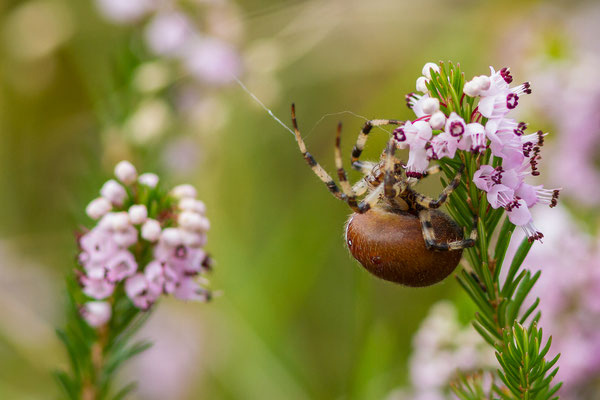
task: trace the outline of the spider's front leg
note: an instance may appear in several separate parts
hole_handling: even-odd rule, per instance
[[[477,237],[477,220],[475,220],[472,230],[468,239],[461,240],[445,243],[439,242],[436,238],[431,219],[431,210],[426,209],[419,212],[419,217],[421,224],[422,232],[426,247],[431,250],[444,251],[452,251],[461,250],[465,248],[472,247],[475,245],[475,241]]]
[[[295,111],[295,105],[292,103],[291,110],[292,122],[294,129],[296,139],[300,150],[304,158],[315,174],[318,176],[320,180],[324,182],[331,193],[337,198],[341,200],[345,200],[340,190],[331,177],[324,169],[314,158],[308,151],[299,131]]]
[[[399,125],[404,121],[385,119],[376,119],[367,121],[359,134],[356,142],[352,150],[351,159],[352,168],[356,170],[363,171],[363,163],[359,161],[359,159],[363,151],[370,132],[371,132],[372,128],[377,126],[392,125]]]
[[[415,202],[421,206],[427,209],[436,209],[443,205],[450,195],[460,184],[462,173],[465,168],[463,164],[459,169],[456,175],[450,183],[443,190],[436,200],[428,196],[419,193],[410,189],[414,195]]]

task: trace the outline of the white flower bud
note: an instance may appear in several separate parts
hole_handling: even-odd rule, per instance
[[[479,95],[480,91],[478,84],[475,81],[471,80],[473,81],[466,82],[463,89],[464,94],[470,97],[475,97]]]
[[[491,81],[489,77],[484,75],[483,75],[476,77],[472,80],[476,82],[476,84],[480,91],[484,91],[489,89],[491,85]]]
[[[183,229],[188,230],[195,231],[199,230],[203,225],[203,217],[199,214],[195,212],[191,211],[184,211],[178,215],[178,223]]]
[[[201,233],[188,231],[182,231],[182,240],[184,245],[195,248],[204,246],[206,242],[206,235]]]
[[[101,196],[103,197],[113,204],[118,206],[122,205],[127,195],[125,188],[116,181],[112,179],[104,183],[100,191]]]
[[[191,185],[187,184],[183,184],[175,187],[171,190],[171,194],[175,197],[180,199],[185,198],[195,198],[197,195],[196,189]]]
[[[93,219],[97,219],[103,216],[107,213],[111,211],[112,207],[111,203],[103,197],[99,197],[91,201],[86,208],[86,213],[89,217]]]
[[[440,68],[438,64],[430,62],[429,62],[425,64],[422,70],[422,74],[428,79],[432,79],[431,78],[430,70],[432,69],[437,72],[440,72]]]
[[[436,98],[427,98],[423,100],[422,105],[422,109],[425,114],[431,115],[437,111],[439,111],[440,105],[439,100]]]
[[[131,224],[131,222],[128,213],[123,211],[121,212],[111,213],[110,226],[113,230],[118,231],[125,231]]]
[[[105,324],[110,320],[112,312],[111,306],[108,302],[100,301],[91,301],[86,303],[81,309],[80,312],[82,316],[90,326],[94,327],[98,327]]]
[[[133,184],[137,179],[137,172],[135,167],[128,161],[124,160],[119,162],[115,167],[114,172],[116,177],[122,182],[128,185]]]
[[[418,78],[416,82],[416,90],[422,93],[428,93],[428,89],[426,85],[426,84],[429,80],[426,77],[422,76]]]
[[[182,244],[183,239],[182,237],[181,230],[177,228],[166,228],[161,232],[160,236],[160,240],[168,246],[172,247],[176,247]]]
[[[139,176],[138,181],[139,183],[147,186],[151,188],[155,188],[157,186],[159,179],[158,175],[157,175],[153,173],[144,173]]]
[[[179,208],[182,210],[187,211],[193,211],[203,215],[205,214],[206,208],[205,204],[200,200],[193,199],[188,197],[189,198],[184,198],[180,200],[179,204]]]
[[[136,204],[138,205],[133,205],[128,209],[129,218],[132,224],[140,224],[144,223],[147,218],[148,215],[146,206],[142,204]]]
[[[445,114],[441,111],[436,111],[438,112],[433,113],[429,121],[430,125],[431,125],[432,129],[438,130],[439,129],[443,129],[443,128],[445,124],[446,118]]]
[[[145,223],[142,225],[141,232],[141,237],[146,240],[151,242],[155,242],[160,238],[161,232],[161,227],[159,222],[153,219],[147,219]]]

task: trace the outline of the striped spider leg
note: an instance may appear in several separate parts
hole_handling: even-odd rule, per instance
[[[437,199],[434,199],[416,192],[411,189],[415,202],[423,208],[419,213],[419,218],[421,222],[423,236],[427,248],[439,251],[450,251],[459,250],[474,246],[477,235],[477,219],[475,219],[469,238],[447,243],[442,243],[436,240],[435,233],[431,220],[431,210],[436,209],[443,205],[454,190],[459,186],[461,177],[464,170],[464,164],[458,171],[454,178],[441,193]]]
[[[345,202],[356,212],[363,213],[369,210],[372,206],[378,202],[380,197],[383,192],[383,184],[381,184],[370,192],[358,205],[357,202],[357,197],[365,193],[368,189],[368,185],[362,180],[353,187],[351,187],[347,179],[346,173],[342,164],[340,145],[341,126],[338,126],[335,154],[336,156],[336,165],[338,169],[338,175],[340,179],[340,185],[343,191],[341,191],[329,174],[325,170],[314,158],[308,151],[299,131],[295,110],[295,105],[292,103],[291,110],[292,122],[297,143],[304,158],[313,171],[321,181],[325,183],[331,193],[337,198]]]

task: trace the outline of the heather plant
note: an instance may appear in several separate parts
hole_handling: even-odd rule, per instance
[[[559,190],[528,183],[524,179],[540,175],[538,164],[545,135],[542,131],[526,135],[527,124],[510,118],[510,112],[516,108],[524,95],[532,92],[528,82],[512,87],[513,78],[508,67],[466,81],[459,65],[427,63],[423,69],[423,75],[417,81],[418,94],[412,93],[407,96],[408,105],[415,113],[418,119],[407,122],[394,131],[394,136],[400,147],[410,149],[406,175],[421,177],[431,160],[437,160],[444,173],[443,185],[452,179],[463,164],[466,171],[459,186],[448,199],[448,211],[459,224],[468,229],[476,220],[477,236],[474,246],[464,250],[466,262],[457,277],[458,282],[479,309],[474,317],[473,326],[495,351],[498,364],[497,379],[492,386],[493,394],[503,399],[553,399],[561,385],[553,383],[558,357],[547,359],[552,339],[544,335],[540,325],[539,298],[525,308],[525,300],[540,276],[540,271],[533,273],[521,265],[535,241],[541,241],[543,234],[535,227],[530,209],[537,205],[556,206]],[[462,399],[478,399],[478,390],[471,389],[481,381],[472,379],[454,387],[455,394]],[[510,239],[516,226],[522,227],[526,236],[512,258],[505,259]]]
[[[477,238],[474,246],[465,250],[466,263],[456,279],[478,308],[472,325],[495,350],[500,382],[493,385],[494,394],[504,399],[553,399],[561,385],[553,383],[558,355],[549,361],[546,357],[551,343],[538,325],[542,313],[538,312],[539,299],[525,309],[524,302],[540,275],[521,266],[534,241],[543,239],[543,234],[535,227],[530,208],[539,205],[556,206],[559,189],[548,189],[525,182],[525,178],[539,176],[538,164],[545,135],[542,131],[526,135],[527,124],[510,119],[510,112],[516,108],[524,95],[532,92],[528,82],[512,87],[513,78],[508,67],[466,81],[459,65],[427,63],[417,83],[419,93],[407,95],[408,104],[418,118],[395,130],[394,134],[400,145],[411,149],[407,168],[414,176],[422,174],[431,160],[437,160],[445,175],[442,184],[453,178],[462,164],[466,171],[460,185],[449,199],[448,210],[454,219],[465,228],[477,222]],[[502,271],[510,239],[516,226],[520,226],[527,235],[510,261],[506,271]],[[455,392],[461,399],[476,399],[459,387]]]
[[[100,196],[89,203],[85,211],[94,223],[91,228],[84,228],[76,235],[79,251],[74,272],[69,278],[67,287],[68,305],[66,327],[56,330],[69,355],[70,371],[57,371],[56,376],[68,398],[88,400],[113,399],[124,398],[135,386],[130,384],[119,390],[113,390],[114,375],[126,361],[150,347],[152,342],[133,340],[135,333],[142,326],[161,297],[169,296],[188,301],[208,301],[211,297],[205,276],[212,266],[212,260],[204,249],[209,222],[205,215],[205,204],[197,198],[196,189],[190,185],[179,185],[168,191],[161,187],[158,176],[151,173],[138,175],[134,165],[123,160],[115,168],[116,179],[106,181],[100,191]]]

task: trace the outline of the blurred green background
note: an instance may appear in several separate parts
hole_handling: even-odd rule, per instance
[[[277,124],[235,84],[211,92],[218,100],[220,124],[211,123],[217,113],[205,113],[203,123],[185,129],[192,138],[194,156],[183,169],[170,168],[188,146],[170,147],[169,141],[179,136],[179,125],[151,146],[131,145],[109,129],[115,118],[126,118],[128,102],[135,102],[127,94],[128,65],[146,54],[140,51],[135,26],[113,25],[102,18],[90,0],[3,0],[0,5],[0,399],[39,399],[60,398],[49,371],[67,362],[52,327],[62,324],[63,276],[70,271],[76,251],[73,232],[79,225],[91,223],[83,211],[120,158],[128,158],[142,171],[158,172],[166,184],[193,183],[206,203],[212,226],[207,247],[217,261],[211,287],[223,293],[210,304],[184,304],[165,300],[142,335],[156,340],[156,346],[121,374],[140,381],[139,398],[202,399],[380,399],[407,380],[406,362],[411,350],[411,336],[432,303],[444,297],[466,305],[461,310],[466,319],[472,312],[453,278],[423,290],[400,287],[371,277],[348,254],[341,234],[350,209],[333,198],[305,164],[290,133]],[[313,155],[332,172],[334,130],[338,119],[344,122],[343,146],[346,157],[364,121],[347,113],[328,117],[315,127],[322,115],[348,110],[368,118],[410,118],[403,96],[411,91],[425,61],[459,61],[468,76],[487,73],[489,64],[500,67],[510,62],[517,81],[536,78],[524,75],[519,44],[527,38],[530,26],[539,15],[556,24],[547,32],[550,39],[575,2],[434,0],[418,1],[292,1],[254,0],[237,2],[236,10],[244,29],[238,44],[245,67],[240,77],[287,124],[290,102],[296,102],[299,124]],[[366,158],[376,158],[388,135],[376,129],[367,146]],[[151,389],[161,365],[173,388],[169,395]],[[432,178],[423,191],[434,193],[440,184]]]

